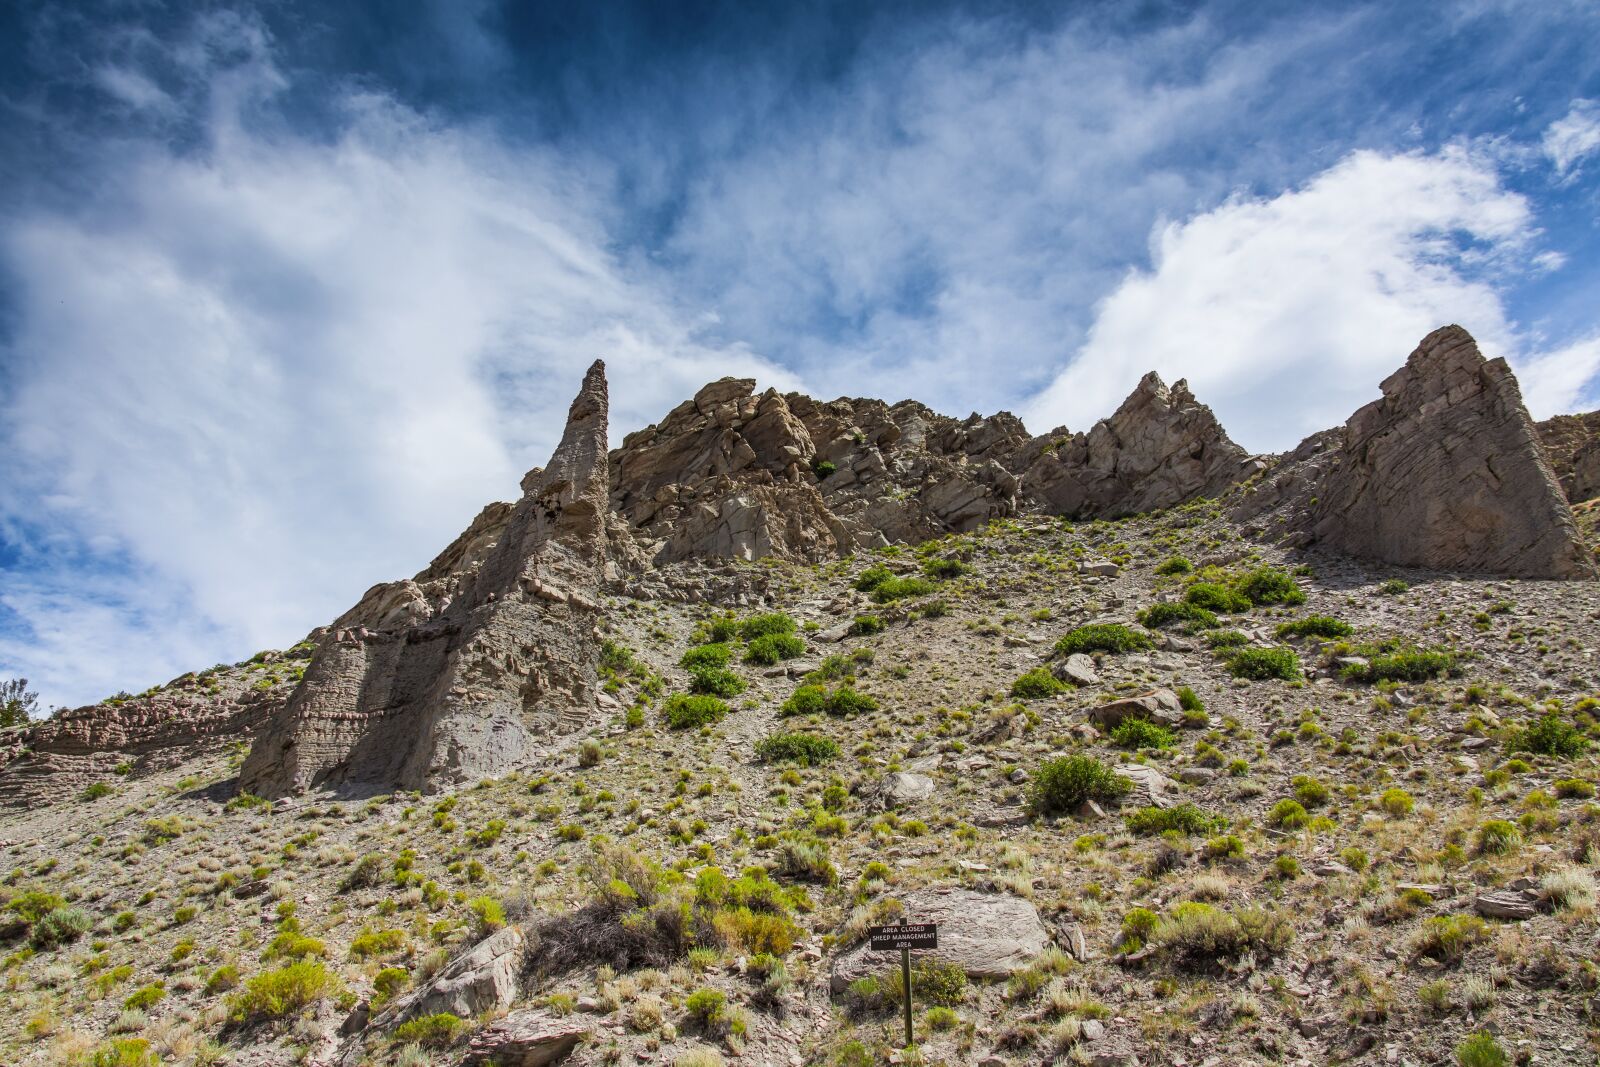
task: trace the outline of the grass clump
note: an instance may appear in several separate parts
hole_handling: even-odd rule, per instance
[[[839,755],[839,746],[830,738],[816,734],[800,732],[793,732],[770,735],[756,744],[756,754],[765,763],[788,762],[808,766],[830,762]]]
[[[683,669],[691,671],[703,668],[726,668],[732,659],[732,647],[724,642],[711,642],[691,648],[681,657],[679,664]]]
[[[412,1019],[398,1026],[394,1032],[395,1040],[402,1043],[414,1043],[425,1048],[442,1049],[454,1044],[467,1029],[468,1023],[452,1013],[441,1012]]]
[[[1415,682],[1430,680],[1444,675],[1458,673],[1458,655],[1446,649],[1411,649],[1403,648],[1388,650],[1379,646],[1368,648],[1357,647],[1350,654],[1367,659],[1365,663],[1358,662],[1347,664],[1342,671],[1343,678],[1351,682],[1374,683],[1382,681]]]
[[[1238,613],[1250,610],[1251,602],[1248,598],[1221,584],[1213,582],[1195,582],[1185,591],[1184,602],[1196,608],[1216,613]]]
[[[747,683],[738,675],[729,669],[704,666],[690,668],[690,689],[692,693],[700,695],[726,698],[735,696],[744,691]]]
[[[715,723],[725,717],[732,710],[724,701],[714,696],[675,694],[663,704],[663,716],[671,729],[689,729]]]
[[[1511,1062],[1510,1058],[1491,1033],[1480,1031],[1468,1037],[1455,1046],[1454,1055],[1458,1067],[1507,1067]]]
[[[1269,959],[1285,950],[1294,938],[1293,926],[1282,914],[1259,908],[1245,908],[1229,912],[1201,902],[1189,901],[1176,906],[1171,917],[1162,921],[1150,935],[1150,943],[1176,966],[1201,970],[1215,970],[1252,952],[1259,961]]]
[[[1414,808],[1414,799],[1405,789],[1393,787],[1384,791],[1380,796],[1379,803],[1383,810],[1392,817],[1403,817],[1411,814]]]
[[[880,565],[874,565],[862,571],[854,586],[857,591],[866,592],[872,592],[880,585],[895,578],[894,574],[887,567]]]
[[[1413,939],[1411,947],[1416,954],[1450,965],[1459,963],[1472,948],[1487,938],[1489,928],[1483,919],[1473,915],[1458,914],[1432,917],[1425,920]]]
[[[319,960],[303,960],[255,975],[246,981],[245,987],[228,1000],[229,1015],[235,1022],[246,1023],[279,1019],[317,1003],[338,991],[340,982]]]
[[[1054,647],[1056,653],[1063,656],[1078,653],[1104,652],[1119,653],[1142,650],[1151,647],[1153,642],[1149,636],[1121,624],[1103,623],[1082,626],[1074,629],[1059,639]]]
[[[1521,844],[1522,839],[1521,834],[1516,825],[1508,821],[1495,819],[1484,822],[1477,831],[1475,846],[1477,853],[1484,855],[1502,855],[1512,852]]]
[[[875,601],[881,604],[933,593],[937,588],[935,583],[926,578],[914,577],[893,577],[876,585],[872,591],[872,596]]]
[[[1192,803],[1185,802],[1166,809],[1153,806],[1142,808],[1128,815],[1125,821],[1130,832],[1144,836],[1148,836],[1174,832],[1184,835],[1212,834],[1227,827],[1227,819],[1210,815]]]
[[[925,561],[922,566],[923,572],[927,577],[938,580],[947,580],[963,576],[971,572],[973,568],[969,564],[957,559],[940,558]]]
[[[1119,801],[1131,788],[1131,783],[1099,760],[1086,755],[1073,755],[1046,761],[1039,766],[1032,780],[1029,806],[1037,814],[1053,814],[1073,811],[1086,800]]]
[[[874,698],[858,691],[846,682],[831,691],[820,685],[801,685],[780,708],[779,715],[786,717],[795,715],[824,713],[834,716],[847,716],[876,710],[878,706]]]
[[[1153,605],[1137,615],[1139,623],[1149,629],[1158,629],[1179,625],[1190,631],[1216,628],[1219,624],[1216,614],[1207,609],[1188,602],[1164,602]]]
[[[1321,615],[1312,615],[1301,619],[1279,625],[1275,632],[1279,640],[1307,636],[1330,638],[1346,637],[1353,633],[1353,628],[1350,624],[1331,616]]]
[[[778,634],[794,634],[798,626],[792,617],[784,613],[775,612],[752,615],[739,624],[738,636],[745,642],[752,642],[763,636]]]
[[[803,654],[806,647],[804,641],[793,634],[771,633],[757,638],[746,647],[745,661],[753,664],[771,666],[781,661],[795,658]]]
[[[1566,758],[1574,758],[1582,755],[1589,746],[1589,740],[1578,729],[1555,712],[1549,712],[1531,724],[1516,731],[1507,744],[1507,751],[1511,753],[1522,752]]]
[[[1305,827],[1310,821],[1309,814],[1299,801],[1286,798],[1277,802],[1266,814],[1266,822],[1273,827],[1285,829],[1299,829]]]
[[[1156,575],[1167,576],[1185,574],[1193,571],[1193,565],[1191,561],[1180,555],[1174,555],[1161,562],[1155,569]]]
[[[1272,567],[1260,567],[1237,578],[1232,584],[1233,590],[1257,607],[1276,604],[1292,606],[1304,603],[1306,598],[1304,593],[1289,573]]]
[[[1231,674],[1235,677],[1253,680],[1279,679],[1289,681],[1299,680],[1303,671],[1298,657],[1291,649],[1283,647],[1263,648],[1251,648],[1245,647],[1233,652],[1227,656],[1226,663]]]
[[[1068,691],[1071,687],[1054,676],[1048,668],[1036,667],[1019,676],[1010,686],[1010,696],[1021,699],[1031,699],[1049,697]]]
[[[1110,731],[1111,740],[1120,747],[1133,750],[1148,748],[1163,749],[1172,747],[1176,740],[1176,734],[1171,729],[1144,719],[1125,718]]]

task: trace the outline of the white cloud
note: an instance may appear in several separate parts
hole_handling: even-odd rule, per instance
[[[1582,160],[1600,150],[1600,101],[1588,99],[1577,99],[1572,101],[1568,114],[1547,126],[1542,139],[1542,148],[1561,176],[1568,177]]]
[[[49,702],[75,703],[165,679],[188,668],[294,640],[352,603],[369,584],[416,571],[490,500],[514,497],[522,470],[545,461],[588,362],[605,357],[613,384],[613,435],[656,418],[711,377],[742,372],[788,388],[796,381],[740,347],[705,344],[690,314],[625,270],[608,251],[601,208],[590,192],[605,176],[537,153],[508,150],[471,131],[442,129],[381,96],[349,97],[344,127],[331,139],[300,138],[250,116],[284,80],[245,34],[249,64],[216,71],[208,143],[195,152],[127,145],[105,160],[105,197],[69,213],[33,211],[6,219],[0,254],[20,284],[12,349],[13,391],[3,415],[9,475],[0,487],[0,512],[98,552],[68,568],[43,563],[8,587],[4,604],[32,629],[33,639],[0,643],[0,672],[27,674]],[[94,560],[124,552],[133,570],[95,581]]]
[[[1024,412],[1037,430],[1060,422],[1081,430],[1116,406],[1145,370],[1156,369],[1169,381],[1185,376],[1200,399],[1212,405],[1231,434],[1249,449],[1276,450],[1290,447],[1306,434],[1338,423],[1376,394],[1379,381],[1400,364],[1416,342],[1439,325],[1457,321],[1474,333],[1488,354],[1512,356],[1530,380],[1524,383],[1541,408],[1575,396],[1587,376],[1577,349],[1566,355],[1521,359],[1519,340],[1492,282],[1498,271],[1530,264],[1536,233],[1528,201],[1503,187],[1493,161],[1454,147],[1436,154],[1356,152],[1303,186],[1271,198],[1238,197],[1184,222],[1159,225],[1152,236],[1152,268],[1134,271],[1101,303],[1086,342],[1059,377]]]

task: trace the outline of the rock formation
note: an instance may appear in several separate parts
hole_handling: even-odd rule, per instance
[[[518,764],[538,738],[585,723],[595,704],[599,643],[595,633],[605,561],[607,390],[602,363],[595,362],[571,407],[566,429],[549,465],[526,476],[517,505],[491,505],[432,565],[412,579],[376,586],[332,626],[319,644],[299,690],[259,736],[241,772],[240,789],[264,796],[280,796],[313,787],[433,789],[498,773]]]
[[[1514,376],[1504,360],[1485,360],[1467,330],[1451,325],[1428,334],[1402,367],[1382,383],[1383,397],[1356,412],[1342,429],[1315,434],[1284,459],[1258,491],[1244,495],[1234,514],[1251,519],[1271,510],[1296,543],[1401,565],[1540,578],[1589,577],[1595,568],[1525,409]]]
[[[1198,402],[1182,379],[1169,389],[1155,372],[1150,372],[1111,417],[1096,423],[1089,432],[1068,436],[1063,428],[1039,440],[1023,477],[1026,494],[1050,513],[1074,517],[1116,517],[1170,507],[1200,497],[1218,495],[1265,466],[1230,439],[1208,406]]]
[[[1580,415],[1559,415],[1536,425],[1539,440],[1568,500],[1575,505],[1600,496],[1600,410]]]
[[[1016,897],[975,892],[963,889],[940,888],[910,892],[902,898],[905,922],[930,922],[938,924],[938,948],[918,955],[959,967],[971,978],[999,980],[1027,967],[1050,942],[1049,934],[1033,904]],[[830,979],[831,988],[837,994],[862,977],[883,975],[899,963],[898,951],[875,952],[865,942],[835,958]]]

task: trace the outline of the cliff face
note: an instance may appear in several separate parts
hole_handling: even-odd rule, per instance
[[[294,696],[258,737],[241,772],[241,789],[264,796],[279,796],[318,786],[352,790],[435,789],[514,767],[542,737],[584,724],[595,704],[599,641],[595,632],[605,560],[607,390],[602,364],[595,363],[572,405],[563,437],[547,468],[529,473],[521,500],[511,510],[487,510],[458,541],[418,577],[376,587],[329,629]]]
[[[1402,367],[1382,383],[1383,397],[1356,412],[1344,427],[1312,436],[1274,470],[1262,490],[1245,497],[1235,512],[1245,519],[1273,510],[1299,544],[1395,564],[1536,578],[1591,577],[1595,568],[1522,401],[1514,376],[1504,360],[1484,360],[1471,336],[1457,325],[1428,334]]]
[[[1583,503],[1600,496],[1600,410],[1579,415],[1560,415],[1535,425],[1539,440],[1569,502],[1573,504]]]

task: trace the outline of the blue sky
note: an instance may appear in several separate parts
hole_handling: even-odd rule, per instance
[[[913,396],[951,414],[1013,409],[1036,431],[1088,428],[1151,369],[1186,379],[1247,448],[1269,452],[1345,418],[1435,325],[1459,321],[1517,368],[1534,415],[1600,407],[1600,11],[1593,2],[1062,4],[497,4],[485,2],[191,5],[121,0],[0,7],[0,675],[26,674],[52,703],[80,703],[296,640],[380,581],[411,573],[549,451],[583,367],[602,356],[612,370],[615,440],[724,373],[821,395]]]

